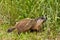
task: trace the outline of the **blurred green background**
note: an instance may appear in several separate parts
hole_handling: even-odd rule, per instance
[[[60,0],[0,0],[0,40],[59,40],[60,38]],[[38,17],[42,15],[46,15],[45,14],[47,15],[47,20],[43,25],[44,28],[42,29],[45,31],[41,32],[37,32],[39,33],[34,32],[32,33],[26,32],[25,34],[23,33],[22,32],[20,36],[19,34],[18,36],[17,31],[15,31],[11,33],[7,33],[8,27],[9,29],[12,25],[13,27],[15,23],[20,20],[26,18],[34,18]]]

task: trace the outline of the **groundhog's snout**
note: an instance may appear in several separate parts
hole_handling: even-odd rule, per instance
[[[44,22],[48,19],[47,18],[46,16],[42,16],[41,19],[45,21]]]

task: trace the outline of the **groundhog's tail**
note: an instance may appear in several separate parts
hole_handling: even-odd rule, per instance
[[[6,31],[9,33],[12,32],[15,28],[10,28]]]

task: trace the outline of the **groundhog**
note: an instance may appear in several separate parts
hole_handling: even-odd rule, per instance
[[[26,18],[21,20],[15,24],[14,28],[9,28],[7,32],[11,32],[15,29],[19,30],[18,31],[18,34],[22,33],[20,32],[25,32],[29,30],[34,24],[35,24],[37,23],[33,20],[35,19]]]
[[[12,32],[15,28],[16,29],[18,30],[18,34],[22,33],[20,32],[25,32],[29,30],[34,30],[32,31],[36,30],[39,31],[41,27],[41,26],[46,20],[46,18],[42,16],[43,17],[41,17],[34,19],[26,18],[21,20],[15,24],[14,28],[10,28],[9,27],[8,32]]]

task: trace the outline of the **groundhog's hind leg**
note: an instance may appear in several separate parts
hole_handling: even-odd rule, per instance
[[[30,32],[40,32],[40,28],[39,30],[34,29],[36,30],[30,30]]]

